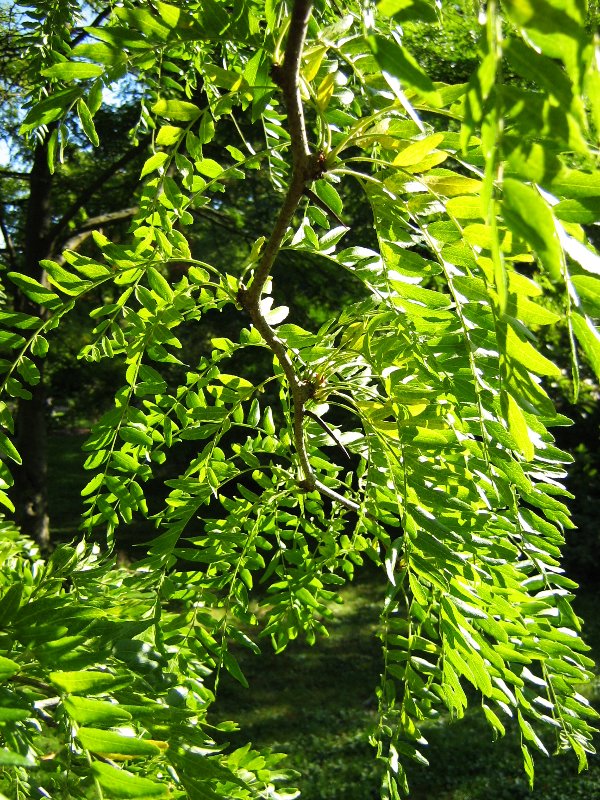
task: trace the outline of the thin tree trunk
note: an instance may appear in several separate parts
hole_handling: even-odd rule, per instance
[[[24,230],[25,237],[21,272],[43,284],[47,284],[46,274],[40,264],[43,259],[58,258],[63,245],[74,249],[86,238],[92,228],[132,216],[138,210],[134,207],[120,210],[93,217],[69,238],[67,234],[69,224],[91,195],[99,191],[112,176],[145,150],[145,141],[132,147],[96,177],[75,200],[59,221],[53,220],[51,205],[52,176],[48,167],[48,141],[52,131],[51,125],[46,137],[35,149],[32,169],[29,174],[30,190]],[[48,548],[50,541],[47,482],[47,406],[44,379],[44,361],[29,355],[39,369],[41,380],[37,386],[31,388],[32,396],[30,400],[20,400],[16,417],[15,443],[24,463],[15,471],[14,499],[16,510],[16,518],[24,533],[34,538],[44,548]],[[18,292],[15,301],[15,309],[43,319],[46,313],[45,309]]]
[[[15,496],[16,518],[24,534],[31,536],[45,549],[50,544],[47,479],[47,408],[44,382],[43,361],[34,359],[40,372],[40,384],[30,388],[32,399],[19,401],[15,429],[16,445],[22,459],[22,464],[15,472]],[[47,161],[47,139],[36,147],[30,178],[30,196],[26,215],[23,272],[38,281],[44,283],[44,272],[39,262],[48,257],[49,235],[51,224],[50,196],[52,180]],[[43,318],[46,310],[20,294],[16,302],[17,308],[23,312]]]

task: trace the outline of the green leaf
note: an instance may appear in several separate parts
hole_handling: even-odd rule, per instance
[[[95,753],[108,756],[113,754],[134,757],[147,757],[160,754],[160,748],[152,742],[133,736],[122,735],[115,732],[92,728],[80,727],[77,732],[77,737],[85,748]]]
[[[42,305],[51,310],[63,305],[59,297],[55,293],[32,278],[18,273],[10,272],[8,275],[12,282],[23,291],[26,296],[34,302]]]
[[[531,301],[522,294],[509,294],[507,309],[507,313],[514,318],[527,325],[550,325],[559,322],[561,318],[560,315],[545,307]]]
[[[394,158],[393,162],[395,166],[404,167],[412,167],[419,164],[443,141],[444,137],[443,133],[436,133],[418,140],[412,143],[399,152]]]
[[[153,443],[152,437],[139,428],[133,427],[121,427],[119,430],[119,435],[122,440],[126,442],[144,447],[152,447]]]
[[[260,421],[260,407],[258,399],[254,398],[252,401],[247,417],[247,423],[252,427],[257,427]]]
[[[121,451],[115,451],[112,455],[112,461],[116,469],[129,473],[130,472],[136,474],[140,471],[140,465],[136,458]]]
[[[223,173],[223,169],[215,160],[208,158],[204,158],[195,162],[195,167],[199,173],[210,178],[216,178]]]
[[[0,454],[9,458],[19,465],[22,464],[22,459],[16,448],[8,437],[4,433],[0,431]]]
[[[520,451],[528,461],[532,461],[535,455],[535,450],[530,437],[529,431],[525,417],[520,407],[514,398],[510,394],[506,394],[506,416],[510,433]]]
[[[380,0],[377,7],[379,12],[384,15],[393,16],[395,20],[399,22],[406,21],[410,22],[421,21],[431,23],[437,22],[438,18],[436,10],[430,3],[425,0]]]
[[[121,22],[128,26],[136,27],[150,38],[160,41],[166,41],[171,29],[147,9],[136,9],[122,8],[116,7],[115,12]]]
[[[44,259],[40,263],[46,271],[51,283],[69,296],[76,297],[83,292],[88,290],[92,285],[90,281],[82,281],[78,276],[74,275],[63,266],[51,260]]]
[[[29,768],[38,766],[29,754],[25,756],[5,748],[0,748],[0,766]]]
[[[264,413],[262,422],[262,426],[266,433],[273,436],[276,432],[276,430],[273,418],[273,413],[271,408],[268,406]]]
[[[84,132],[91,143],[95,147],[99,146],[99,139],[94,124],[91,112],[83,99],[79,99],[77,105],[77,112]]]
[[[339,194],[332,184],[323,180],[319,180],[315,182],[314,187],[315,192],[325,205],[329,208],[338,216],[342,215],[343,209],[343,203]]]
[[[140,176],[142,178],[164,166],[169,157],[167,152],[160,151],[154,154],[144,163]]]
[[[91,766],[93,773],[101,786],[111,798],[123,799],[132,798],[145,798],[164,797],[169,793],[167,785],[136,776],[129,772],[95,760]]]
[[[236,658],[226,651],[222,653],[223,667],[245,688],[249,688],[248,682],[242,671]]]
[[[71,718],[81,725],[103,726],[112,727],[128,721],[132,718],[131,713],[115,703],[83,697],[73,696],[65,697],[62,704]]]
[[[175,34],[178,38],[196,40],[203,38],[203,30],[194,17],[179,7],[157,0],[155,5],[163,22],[171,29],[171,35]]]
[[[201,110],[195,105],[188,102],[176,100],[169,100],[161,99],[152,107],[152,111],[159,116],[172,120],[188,122],[196,119],[201,115]]]
[[[553,212],[557,218],[566,222],[571,222],[583,224],[591,224],[596,222],[600,217],[600,197],[593,197],[591,198],[583,198],[578,200],[572,199],[563,200],[553,207]]]
[[[366,37],[377,62],[382,70],[409,87],[426,96],[436,95],[435,86],[430,78],[421,68],[415,59],[400,45],[394,41],[377,34]]]
[[[561,374],[559,367],[543,355],[538,348],[534,347],[530,342],[523,339],[516,334],[512,326],[508,324],[506,339],[506,355],[509,361],[521,364],[528,370],[538,375],[546,375],[559,378]]]
[[[486,718],[488,722],[496,732],[503,736],[505,735],[505,727],[502,723],[498,716],[484,703],[482,703],[482,707]]]
[[[103,42],[85,42],[76,46],[72,51],[71,56],[85,58],[103,65],[111,67],[126,60],[126,53],[119,48],[111,46]],[[95,29],[87,29],[89,33]]]
[[[562,277],[563,265],[563,256],[552,211],[536,189],[521,182],[511,179],[505,179],[503,186],[503,210],[506,223],[513,232],[527,241],[535,252],[553,280],[560,281]]]
[[[483,185],[481,180],[461,175],[436,175],[431,174],[423,178],[423,182],[434,192],[443,196],[450,197],[454,197],[458,195],[471,194],[476,196],[474,199],[481,201],[479,196]],[[447,138],[444,135],[442,142]]]
[[[146,272],[149,284],[152,290],[162,299],[167,302],[171,302],[173,299],[173,291],[165,277],[157,270],[153,267],[149,267]]]
[[[204,781],[216,781],[232,783],[238,786],[247,788],[247,784],[241,779],[237,775],[214,758],[210,758],[200,753],[185,749],[181,758],[181,763],[184,765],[185,771]]]
[[[162,146],[169,146],[175,144],[182,138],[184,131],[182,128],[168,125],[163,125],[159,130],[156,139],[156,144]]]
[[[42,358],[46,356],[48,352],[49,348],[49,344],[46,338],[41,335],[37,335],[33,341],[31,347],[31,351],[32,355],[37,356]]]
[[[600,379],[600,334],[591,319],[584,315],[577,313],[571,314],[571,321],[575,334],[589,361],[597,377]]]
[[[82,62],[68,61],[56,64],[41,71],[41,74],[47,77],[53,78],[65,81],[86,80],[84,79],[96,78],[103,74],[104,68],[96,64]]]
[[[578,295],[593,316],[600,316],[600,278],[595,278],[589,275],[572,275],[571,282],[576,290]]]
[[[0,600],[0,627],[4,627],[13,621],[14,616],[19,609],[23,592],[23,585],[20,583],[14,583],[7,588]]]
[[[600,174],[598,171],[590,173],[577,170],[563,168],[549,180],[549,188],[558,195],[563,197],[576,199],[589,198],[600,198]]]
[[[65,115],[68,110],[80,95],[80,90],[76,88],[70,88],[56,92],[49,97],[36,104],[25,117],[20,129],[20,134],[26,134],[43,125],[47,125],[58,120]]]
[[[110,673],[90,670],[91,671],[75,671],[71,672],[67,671],[62,672],[58,671],[50,673],[49,678],[50,682],[60,690],[72,694],[81,694],[100,693],[122,684],[122,679]]]
[[[457,196],[447,200],[446,205],[449,214],[459,219],[482,219],[482,211],[480,198],[476,196]]]
[[[16,662],[10,659],[0,655],[0,681],[5,681],[10,678],[20,670],[20,665]]]
[[[572,107],[574,100],[573,86],[564,70],[552,60],[542,55],[516,38],[511,38],[504,49],[505,54],[509,63],[516,73],[529,82],[534,81],[555,97],[560,105],[567,109]],[[582,115],[582,111],[578,107],[577,111]]]
[[[562,60],[575,84],[579,83],[586,67],[584,59],[588,37],[584,29],[585,17],[585,5],[577,0],[503,0],[503,6],[511,22],[524,30],[524,37],[548,57]]]
[[[0,724],[5,723],[18,722],[26,719],[32,716],[32,711],[25,708],[15,708],[4,706],[0,706]]]

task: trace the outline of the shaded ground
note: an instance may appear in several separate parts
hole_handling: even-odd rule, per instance
[[[243,726],[237,740],[289,753],[288,765],[302,773],[298,780],[303,800],[378,800],[380,772],[367,737],[377,720],[373,695],[380,673],[380,649],[375,635],[382,592],[373,577],[365,582],[349,587],[343,592],[345,604],[336,608],[328,639],[322,640],[312,649],[296,642],[285,652],[275,657],[265,641],[262,656],[241,656],[251,689],[247,691],[226,676],[222,681],[216,713],[220,719],[233,718]],[[528,787],[516,732],[509,730],[506,737],[494,743],[490,728],[475,707],[464,720],[452,722],[445,718],[427,728],[429,768],[415,767],[410,771],[411,798],[419,800],[600,800],[600,758],[591,757],[589,771],[578,776],[575,757],[570,755],[536,761],[536,785],[533,794]],[[591,620],[585,631],[597,658],[600,654],[600,624],[597,595],[588,592],[578,600],[577,612]],[[588,696],[600,708],[600,681],[589,688]]]

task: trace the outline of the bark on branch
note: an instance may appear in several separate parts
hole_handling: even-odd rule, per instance
[[[299,88],[299,78],[300,62],[313,3],[309,0],[295,0],[288,35],[283,64],[275,68],[276,81],[281,88],[288,118],[293,166],[290,184],[269,239],[266,244],[249,289],[241,289],[239,298],[259,332],[278,360],[289,384],[293,402],[293,426],[294,440],[303,475],[305,488],[310,491],[316,487],[316,480],[308,458],[303,428],[304,406],[310,395],[308,387],[297,374],[286,347],[266,319],[261,307],[262,294],[285,235],[308,183],[315,179],[319,160],[310,152]]]
[[[313,0],[294,0],[283,62],[273,68],[273,79],[281,89],[286,110],[291,144],[292,172],[289,185],[271,234],[266,243],[249,289],[242,287],[239,294],[239,300],[250,316],[254,325],[278,360],[290,387],[293,409],[293,430],[294,442],[303,476],[302,485],[306,491],[317,490],[355,512],[360,508],[355,502],[330,489],[317,480],[309,460],[304,433],[305,404],[313,395],[313,386],[299,376],[287,348],[267,321],[261,303],[263,291],[294,215],[307,187],[323,173],[323,155],[310,151],[300,91],[300,64],[313,4]]]
[[[65,263],[64,250],[78,250],[85,240],[89,238],[94,231],[100,228],[128,218],[132,218],[139,210],[137,206],[123,209],[89,218],[75,231],[70,234],[68,238],[59,242],[57,248],[57,252],[49,254],[57,263],[61,264]]]
[[[112,212],[108,212],[94,217],[91,217],[84,221],[72,235],[75,236],[84,232],[95,230],[102,226],[135,216],[139,209],[137,205]]]
[[[0,169],[0,178],[11,178],[19,180],[24,180],[29,181],[31,176],[30,173],[26,173],[12,170],[4,169]]]

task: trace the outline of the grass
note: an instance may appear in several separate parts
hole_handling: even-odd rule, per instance
[[[222,677],[214,719],[234,719],[241,724],[241,731],[229,738],[235,745],[247,742],[289,753],[288,766],[301,772],[298,782],[304,800],[379,800],[380,769],[368,736],[376,722],[374,695],[381,668],[380,644],[375,635],[383,593],[382,577],[371,574],[342,590],[344,604],[334,607],[329,636],[310,648],[298,640],[276,657],[265,640],[260,657],[239,654],[251,688],[247,691],[226,674]],[[443,718],[427,727],[429,769],[416,765],[410,770],[411,800],[592,800],[600,799],[600,759],[592,757],[589,770],[578,777],[574,757],[568,756],[536,760],[536,788],[530,793],[522,767],[518,738],[514,730],[509,730],[505,738],[494,743],[489,728],[475,707],[461,722]],[[49,440],[50,510],[56,539],[72,539],[77,533],[82,505],[79,495],[89,476],[83,471],[82,436],[53,433]],[[576,610],[587,622],[585,633],[596,659],[600,661],[600,626],[598,590],[591,587],[578,598]],[[126,548],[153,535],[146,522],[131,527],[121,545]],[[590,687],[590,699],[600,707],[600,684]]]
[[[235,719],[242,726],[233,743],[250,742],[288,753],[288,766],[302,773],[298,781],[303,800],[378,800],[381,774],[368,738],[377,720],[373,697],[381,669],[380,646],[375,634],[382,595],[381,583],[372,576],[343,590],[344,605],[335,607],[329,637],[311,648],[295,641],[282,655],[274,655],[265,641],[260,656],[239,654],[251,689],[246,690],[226,675],[222,680],[215,712],[219,719]],[[575,757],[569,754],[549,759],[536,759],[536,786],[531,793],[524,773],[517,732],[510,728],[504,738],[494,742],[490,729],[475,705],[462,721],[451,721],[446,717],[426,726],[428,769],[414,764],[409,771],[412,800],[592,800],[600,797],[600,760],[592,756],[589,770],[578,776]],[[587,637],[597,658],[600,654],[600,621],[596,617],[598,594],[587,592],[578,601],[578,612],[591,620]],[[600,684],[592,685],[587,695],[600,706]]]
[[[48,437],[48,485],[49,511],[52,527],[52,537],[62,541],[69,540],[76,536],[83,509],[81,491],[92,476],[83,470],[84,457],[81,448],[87,436],[65,432],[52,432]]]
[[[302,797],[329,800],[348,798],[364,800],[378,798],[380,774],[367,736],[376,721],[376,707],[373,701],[380,669],[380,646],[375,634],[382,597],[381,586],[370,580],[347,587],[343,592],[344,604],[335,607],[333,619],[329,625],[330,635],[311,648],[298,641],[292,642],[282,654],[274,655],[267,640],[262,643],[260,657],[240,655],[251,689],[246,690],[226,675],[222,678],[215,713],[220,719],[234,718],[241,726],[236,743],[251,740],[254,744],[289,753],[288,766],[301,772]]]

